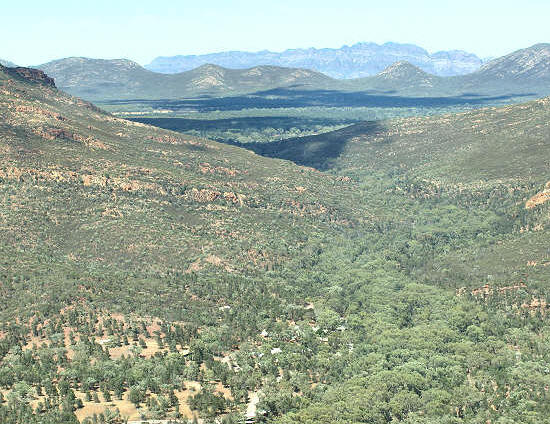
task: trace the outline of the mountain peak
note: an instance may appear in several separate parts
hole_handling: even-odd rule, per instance
[[[224,71],[226,68],[223,67],[215,64],[208,63],[200,66],[195,69],[197,71]]]
[[[71,87],[78,88],[85,91],[93,88],[88,85],[90,78],[111,87],[107,90],[112,90],[114,85],[125,84],[135,79],[136,75],[146,76],[152,73],[143,68],[135,62],[125,59],[97,59],[81,57],[70,57],[52,61],[39,66],[39,69],[54,77],[58,87],[67,90]],[[78,95],[83,94],[79,91]]]
[[[118,72],[137,70],[146,70],[136,62],[128,59],[102,59],[82,57],[68,57],[51,61],[38,66],[39,69],[43,69],[47,72],[56,69],[79,69],[82,71],[106,69],[116,70]]]
[[[407,61],[398,61],[389,66],[384,70],[376,76],[386,79],[407,79],[416,78],[420,77],[425,78],[433,76],[429,74]]]
[[[227,71],[225,68],[212,64],[205,64],[194,70],[189,72],[194,76],[191,82],[191,86],[200,90],[206,90],[224,87],[225,83],[225,78]],[[182,73],[178,75],[186,75]]]

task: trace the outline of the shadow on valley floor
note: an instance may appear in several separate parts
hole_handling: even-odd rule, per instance
[[[314,168],[323,171],[333,168],[335,162],[343,152],[347,144],[355,137],[359,134],[363,138],[384,132],[386,129],[382,121],[368,121],[338,130],[320,135],[302,137],[289,139],[268,143],[248,143],[244,144],[236,143],[229,143],[251,150],[260,155],[268,157],[289,160],[297,164]],[[386,142],[391,142],[386,138]]]
[[[329,90],[302,90],[276,89],[247,95],[227,97],[183,99],[179,100],[167,99],[150,100],[146,99],[116,100],[102,102],[102,104],[111,106],[138,105],[155,109],[169,109],[175,111],[192,110],[202,112],[240,110],[258,108],[334,107],[438,107],[468,105],[479,106],[501,103],[535,96],[535,93],[512,93],[504,95],[488,96],[477,94],[462,95],[453,97],[408,97],[402,96],[373,94],[369,92],[348,92]]]

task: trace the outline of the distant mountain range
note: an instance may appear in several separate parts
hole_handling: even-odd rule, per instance
[[[169,57],[158,57],[144,67],[152,71],[164,73],[178,73],[193,69],[205,64],[214,64],[222,67],[239,69],[265,65],[312,69],[338,79],[345,79],[365,77],[374,75],[382,71],[388,66],[399,61],[407,61],[425,71],[435,75],[444,76],[462,75],[476,71],[482,66],[483,60],[473,54],[459,50],[443,51],[432,54],[422,48],[412,44],[387,43],[382,45],[371,43],[359,43],[352,46],[344,46],[338,49],[325,48],[293,49],[278,53],[265,50],[260,52],[252,52],[234,51],[200,55],[184,55]]]
[[[393,63],[374,76],[345,80],[334,79],[321,73],[303,69],[272,66],[260,66],[248,69],[228,69],[214,65],[203,65],[193,70],[175,74],[163,74],[150,71],[131,61],[123,59],[113,60],[78,58],[66,58],[47,63],[38,67],[56,80],[57,86],[71,94],[90,100],[156,99],[176,99],[205,96],[226,96],[268,92],[275,89],[284,89],[288,92],[297,92],[305,90],[327,90],[349,92],[371,92],[375,94],[425,97],[442,96],[461,96],[465,94],[480,94],[501,95],[513,93],[518,94],[545,95],[550,94],[550,44],[539,44],[491,61],[475,72],[466,75],[447,77],[433,75],[406,61]]]
[[[57,86],[71,94],[88,99],[127,99],[143,98],[154,99],[177,98],[204,95],[225,95],[235,93],[246,93],[277,88],[298,86],[305,87],[317,87],[331,84],[333,80],[328,76],[309,70],[268,66],[262,66],[244,70],[227,69],[213,65],[205,65],[190,71],[171,75],[152,72],[131,61],[123,59],[114,60],[91,59],[75,57],[57,60],[38,67],[55,78]]]
[[[429,96],[459,96],[465,94],[488,94],[499,95],[512,93],[545,95],[550,94],[550,44],[538,44],[531,47],[517,51],[503,57],[495,59],[485,64],[477,71],[469,74],[450,77],[443,77],[430,74],[407,62],[397,62],[375,76],[355,80],[341,81],[348,90],[371,90],[402,95]]]
[[[471,74],[460,77],[456,77],[462,91],[469,92],[475,91],[477,87],[483,87],[486,92],[498,93],[502,91],[502,87],[506,87],[509,91],[513,90],[519,93],[535,93],[539,95],[550,95],[550,44],[546,44],[538,44],[531,47],[519,50],[505,56],[493,60],[484,65],[481,69]]]

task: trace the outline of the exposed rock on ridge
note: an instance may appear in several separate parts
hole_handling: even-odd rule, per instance
[[[0,65],[0,69],[7,74],[16,77],[20,77],[32,82],[43,84],[48,86],[55,87],[55,83],[54,79],[50,77],[40,70],[31,68],[21,67],[17,67],[11,68]]]

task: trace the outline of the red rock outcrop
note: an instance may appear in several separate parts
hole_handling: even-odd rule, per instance
[[[19,67],[12,68],[4,67],[0,65],[0,70],[11,76],[21,77],[30,81],[42,84],[53,87],[55,87],[54,79],[50,77],[40,70],[31,68]]]
[[[531,209],[535,208],[535,207],[545,203],[550,200],[550,182],[548,182],[545,187],[545,190],[537,194],[531,198],[526,202],[525,208],[527,209]]]

